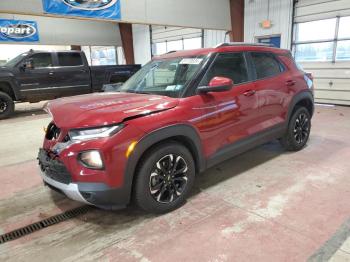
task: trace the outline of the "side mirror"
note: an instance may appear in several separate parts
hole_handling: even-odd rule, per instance
[[[216,92],[223,92],[228,91],[232,88],[233,84],[233,82],[231,79],[224,77],[215,77],[211,79],[208,86],[204,86],[198,87],[198,91],[201,93]]]
[[[22,67],[24,68],[22,69],[34,69],[34,63],[32,59],[29,59],[25,61]]]

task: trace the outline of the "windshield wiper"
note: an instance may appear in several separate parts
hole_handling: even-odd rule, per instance
[[[124,92],[130,93],[143,94],[152,94],[152,92],[138,91],[132,90],[128,90]]]

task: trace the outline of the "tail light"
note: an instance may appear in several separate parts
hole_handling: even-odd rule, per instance
[[[305,73],[305,74],[312,82],[314,79],[312,73]]]
[[[312,74],[310,73],[305,73],[304,76],[304,78],[309,89],[311,90],[312,94],[314,94],[314,86],[313,81],[314,83],[314,78]]]

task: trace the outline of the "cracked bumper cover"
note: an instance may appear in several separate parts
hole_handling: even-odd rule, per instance
[[[62,162],[50,158],[44,150],[40,150],[38,158],[39,162],[39,172],[45,184],[54,190],[64,194],[69,198],[76,201],[107,209],[117,209],[120,207],[125,207],[128,203],[130,199],[130,192],[123,187],[117,188],[112,188],[103,183],[81,182],[72,181],[71,175]]]
[[[124,207],[128,204],[130,197],[127,191],[122,188],[111,188],[106,185],[102,183],[73,183],[65,184],[54,180],[46,175],[40,170],[40,174],[45,184],[51,188],[62,193],[71,199],[79,202],[96,206],[105,209],[118,209]]]

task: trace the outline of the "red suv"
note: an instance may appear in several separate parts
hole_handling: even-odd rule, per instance
[[[39,153],[39,163],[43,180],[46,185],[65,194],[72,199],[103,208],[112,209],[127,205],[133,199],[138,206],[149,212],[161,213],[171,211],[184,203],[193,185],[195,176],[208,168],[245,151],[273,139],[279,139],[286,150],[297,151],[304,147],[309,137],[314,106],[312,77],[299,69],[292,57],[290,51],[261,45],[243,44],[223,44],[215,48],[173,52],[157,57],[147,64],[115,92],[92,94],[58,99],[48,103],[47,110],[53,120],[48,126],[43,146]]]

